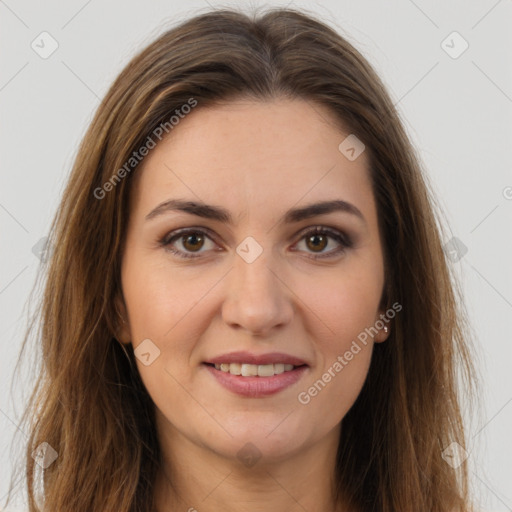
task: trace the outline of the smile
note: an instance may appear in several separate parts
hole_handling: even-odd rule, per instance
[[[280,363],[259,365],[246,363],[223,363],[214,365],[216,369],[227,373],[228,372],[233,375],[240,375],[244,377],[258,376],[261,377],[269,377],[293,370],[295,366],[291,364]]]
[[[295,366],[288,364],[277,363],[273,364],[259,365],[239,363],[222,364],[214,364],[204,363],[203,365],[213,377],[217,383],[225,389],[235,394],[243,396],[247,398],[260,398],[278,393],[297,383],[309,369],[308,365]]]

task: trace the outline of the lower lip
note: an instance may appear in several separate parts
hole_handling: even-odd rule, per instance
[[[293,370],[284,372],[270,377],[246,377],[234,375],[230,373],[215,369],[215,367],[206,364],[204,365],[223,387],[237,394],[247,397],[255,398],[267,396],[277,393],[294,384],[301,378],[308,367],[304,366],[298,367]]]

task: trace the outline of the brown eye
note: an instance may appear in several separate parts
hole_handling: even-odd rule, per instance
[[[191,229],[187,228],[169,234],[160,241],[160,245],[170,252],[182,258],[195,258],[200,257],[202,253],[207,252],[208,249],[213,249],[215,244],[207,232],[201,229]],[[211,244],[209,248],[207,241]]]
[[[314,251],[322,251],[327,245],[327,237],[323,235],[319,234],[313,234],[308,237],[306,241],[307,246]]]
[[[306,248],[306,252],[310,254],[310,258],[315,259],[336,257],[340,255],[353,246],[351,238],[344,233],[336,230],[320,226],[317,226],[303,234],[300,243],[304,241]],[[170,252],[181,258],[197,258],[209,249],[214,250],[215,243],[211,235],[205,229],[196,229],[186,228],[186,229],[175,231],[160,240],[160,245]],[[332,250],[324,251],[330,245],[331,241],[335,241],[337,245]],[[213,245],[208,248],[208,241]]]
[[[349,248],[353,247],[352,239],[344,233],[330,228],[319,226],[317,226],[303,233],[300,243],[304,240],[304,244],[306,248],[306,252],[310,253],[310,258],[314,259],[329,258],[338,256],[346,252]],[[331,243],[332,240],[338,245],[330,250],[324,251]]]
[[[183,242],[182,241],[183,246],[186,250],[194,252],[198,250],[203,246],[204,242],[204,238],[202,235],[195,233],[182,236]]]

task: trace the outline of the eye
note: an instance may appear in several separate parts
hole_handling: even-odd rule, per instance
[[[345,234],[336,230],[320,226],[315,226],[314,228],[302,233],[302,236],[298,246],[303,239],[307,249],[312,251],[313,255],[308,257],[316,259],[335,257],[346,251],[346,249],[351,248],[353,245],[352,239]],[[333,239],[337,242],[338,247],[326,252],[322,252],[329,244],[329,239]]]
[[[316,259],[333,257],[342,253],[347,249],[353,246],[352,240],[345,234],[336,230],[320,226],[316,226],[303,233],[299,242],[296,246],[304,240],[306,251],[312,251],[311,258]],[[196,258],[200,257],[201,253],[208,251],[207,240],[216,245],[208,230],[201,228],[187,228],[172,232],[159,241],[160,245],[170,252],[181,258]],[[322,252],[329,244],[329,240],[334,240],[338,245],[338,247],[326,252]],[[178,241],[181,248],[176,246],[176,241]],[[201,251],[206,246],[206,251]],[[216,250],[210,246],[210,250]]]
[[[206,230],[195,228],[188,228],[172,232],[161,240],[160,243],[167,250],[181,258],[197,258],[198,256],[194,255],[194,253],[201,253],[200,250],[204,247],[206,239],[207,240],[213,241]],[[177,248],[174,245],[176,239],[183,249]]]

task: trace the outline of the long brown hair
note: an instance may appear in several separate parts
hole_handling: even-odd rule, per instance
[[[404,309],[395,318],[388,341],[375,345],[368,376],[358,399],[343,419],[335,474],[338,492],[349,500],[355,510],[374,511],[468,512],[472,507],[466,461],[455,469],[444,460],[442,452],[453,442],[465,447],[458,377],[472,399],[476,382],[460,288],[446,259],[441,240],[445,235],[439,206],[390,97],[372,67],[350,43],[312,15],[297,10],[273,9],[256,16],[232,10],[218,10],[200,14],[163,34],[125,67],[103,100],[83,140],[50,232],[49,245],[52,249],[45,271],[45,288],[40,304],[37,337],[41,364],[36,385],[23,416],[29,437],[24,464],[30,510],[89,512],[152,512],[155,481],[160,462],[160,450],[155,429],[153,404],[137,372],[133,351],[124,352],[115,337],[119,323],[114,301],[120,296],[120,264],[129,210],[128,199],[136,168],[127,170],[126,163],[170,115],[194,98],[198,108],[241,97],[263,100],[282,97],[299,98],[327,107],[367,148],[385,259],[386,280],[383,308],[397,301]],[[59,455],[44,471],[31,455],[45,442]],[[38,507],[37,477],[45,484],[39,495],[45,507]],[[20,356],[35,325],[30,326]]]

